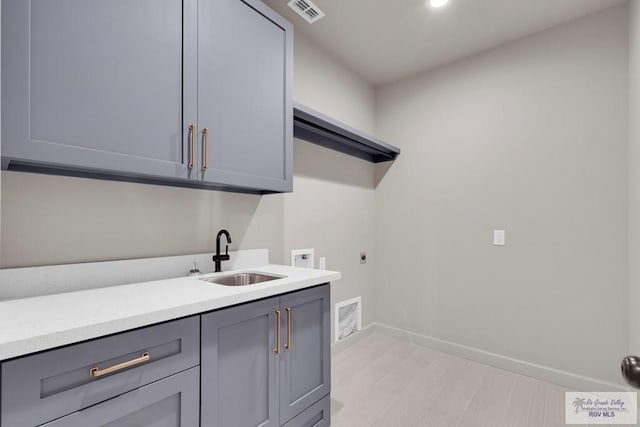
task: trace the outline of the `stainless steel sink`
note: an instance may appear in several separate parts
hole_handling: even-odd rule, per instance
[[[252,272],[242,272],[244,273],[239,273],[214,277],[199,279],[201,280],[227,286],[245,286],[284,278],[287,276],[270,275]]]

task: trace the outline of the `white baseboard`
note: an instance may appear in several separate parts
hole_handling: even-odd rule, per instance
[[[493,353],[408,331],[379,323],[375,322],[368,329],[435,350],[447,353],[498,368],[506,370],[580,391],[630,391],[625,386],[575,374]]]
[[[372,328],[373,324],[371,323],[362,328],[361,330],[339,341],[332,343],[331,347],[331,351],[332,357],[350,347],[372,333],[374,329]]]

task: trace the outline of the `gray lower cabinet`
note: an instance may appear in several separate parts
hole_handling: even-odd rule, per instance
[[[330,284],[318,286],[220,310],[125,332],[5,361],[0,366],[0,427],[31,427],[44,425],[48,427],[278,427],[327,426],[329,421],[330,365]]]
[[[218,311],[208,314],[202,315],[201,329],[202,333],[201,366],[202,377],[201,386],[201,427],[218,427],[279,426],[278,409],[278,359],[273,351],[276,346],[276,321],[274,313],[278,306],[279,298],[275,297]]]
[[[330,394],[330,329],[329,320],[330,298],[329,284],[202,315],[201,331],[202,335],[201,368],[202,372],[201,389],[201,427],[233,427],[282,426]]]
[[[199,365],[200,356],[199,352],[200,346],[199,315],[164,323],[39,353],[3,362],[1,366],[1,377],[0,427],[33,427],[84,409]]]
[[[283,427],[326,427],[330,425],[331,416],[330,413],[330,396],[328,395],[315,403],[294,418],[287,422]]]
[[[286,422],[330,392],[330,313],[329,286],[324,286],[284,295],[279,300],[283,311],[282,334],[285,339],[283,349],[280,355],[280,421]]]
[[[188,186],[219,188],[260,193],[292,190],[292,150],[293,128],[292,81],[292,25],[258,0],[24,0],[1,0],[2,106],[1,110],[2,168],[9,169],[142,180]]]
[[[45,424],[44,427],[199,427],[199,385],[200,375],[198,366],[124,394],[112,399]]]

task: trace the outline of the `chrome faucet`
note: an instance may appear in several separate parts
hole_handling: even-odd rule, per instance
[[[215,264],[215,272],[222,272],[221,266],[221,262],[230,260],[230,255],[229,257],[228,251],[229,243],[233,243],[232,242],[230,235],[228,231],[223,229],[218,232],[216,239],[216,254],[211,258]],[[227,242],[224,255],[220,255],[220,240],[222,235],[224,235]]]

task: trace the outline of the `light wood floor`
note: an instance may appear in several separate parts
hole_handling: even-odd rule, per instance
[[[541,427],[564,426],[564,412],[565,392],[569,389],[432,350],[377,333],[373,333],[332,357],[332,427],[396,427],[429,426],[446,427],[450,426],[479,427]]]

